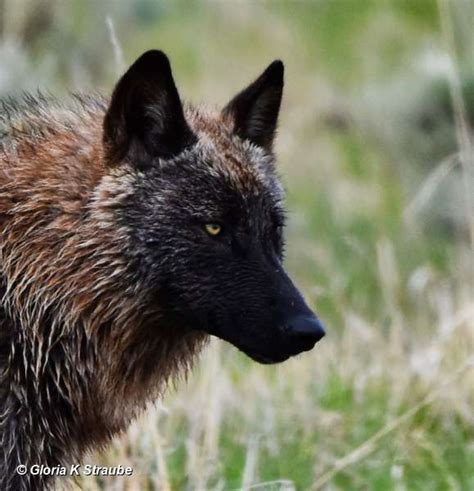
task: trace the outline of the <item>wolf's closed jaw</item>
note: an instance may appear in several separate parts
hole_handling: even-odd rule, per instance
[[[276,267],[262,261],[259,270],[256,259],[246,259],[253,265],[253,269],[248,268],[248,289],[242,293],[238,287],[233,291],[237,302],[227,305],[232,315],[217,316],[208,324],[209,332],[231,343],[256,361],[265,364],[282,362],[291,357],[312,349],[325,335],[325,329],[321,322],[308,306],[303,297],[279,263]],[[254,253],[258,258],[262,254]]]
[[[259,349],[241,349],[256,361],[266,364],[278,363],[286,360],[290,357],[298,355],[304,352],[309,351],[325,336],[325,329],[319,319],[310,312],[309,313],[298,315],[292,319],[282,328],[275,330],[275,339],[281,338],[280,347],[267,351],[267,346],[263,346]]]
[[[281,350],[270,354],[264,352],[264,350],[256,351],[243,349],[253,360],[265,364],[271,364],[283,362],[289,358],[310,350],[314,348],[315,344],[325,336],[325,329],[319,320],[315,315],[311,314],[300,315],[289,321],[289,324],[283,328],[285,335]]]

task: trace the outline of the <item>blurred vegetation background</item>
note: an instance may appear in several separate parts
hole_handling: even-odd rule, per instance
[[[273,489],[474,490],[474,198],[472,130],[474,126],[474,3],[470,0],[326,0],[298,2],[163,2],[151,0],[0,0],[0,98],[39,88],[59,95],[76,90],[109,93],[121,72],[144,50],[157,47],[169,54],[183,98],[221,105],[259,74],[272,59],[282,58],[286,65],[286,87],[277,148],[281,174],[288,191],[287,266],[328,328],[328,334],[315,350],[277,366],[258,366],[232,347],[216,340],[207,348],[195,370],[106,451],[89,457],[90,463],[133,466],[133,478],[84,478],[74,483],[81,490]]]

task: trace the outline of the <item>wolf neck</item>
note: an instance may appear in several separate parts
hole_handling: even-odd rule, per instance
[[[31,481],[20,480],[15,471],[17,465],[45,464],[50,466],[80,462],[81,455],[88,449],[107,442],[114,435],[124,430],[137,413],[160,394],[169,380],[184,373],[190,366],[205,339],[203,335],[182,330],[161,329],[157,314],[146,314],[146,303],[132,296],[118,300],[97,291],[94,295],[95,302],[85,303],[82,295],[60,306],[51,306],[61,310],[64,315],[62,324],[51,310],[45,309],[43,315],[24,312],[13,315],[2,308],[0,314],[0,405],[2,412],[0,419],[0,489],[22,490],[41,489],[49,485],[43,478],[30,477]],[[82,310],[74,314],[72,310],[78,308],[80,303]],[[113,292],[118,295],[118,286]]]
[[[125,428],[132,418],[163,390],[167,381],[189,367],[205,339],[203,334],[161,326],[159,312],[154,311],[147,289],[135,276],[122,252],[129,234],[116,220],[115,211],[133,190],[131,177],[119,169],[105,178],[100,163],[93,162],[93,158],[101,158],[89,140],[90,147],[72,148],[67,146],[48,148],[39,143],[35,148],[44,152],[41,158],[29,152],[32,147],[16,145],[15,163],[0,155],[0,489],[20,491],[48,486],[41,476],[21,478],[14,472],[17,465],[76,463],[84,451],[106,441]],[[70,157],[80,150],[81,157]],[[94,171],[83,170],[95,165]],[[71,165],[79,158],[77,168]],[[53,167],[46,170],[44,162]]]

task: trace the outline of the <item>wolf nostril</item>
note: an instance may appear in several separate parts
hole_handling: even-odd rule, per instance
[[[315,343],[319,341],[325,334],[325,330],[323,326],[317,317],[308,315],[302,315],[297,317],[290,322],[289,329],[291,335],[299,339]]]

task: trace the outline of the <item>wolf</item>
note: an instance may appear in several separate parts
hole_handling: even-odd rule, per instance
[[[110,98],[76,93],[66,103],[42,94],[25,96],[19,101],[2,101],[0,124],[0,489],[15,491],[48,489],[55,484],[50,476],[31,474],[33,465],[57,466],[78,463],[86,451],[103,446],[164,390],[167,382],[189,369],[210,335],[223,339],[260,363],[277,363],[312,348],[325,334],[323,327],[283,268],[284,191],[277,175],[273,147],[282,96],[284,65],[275,60],[259,77],[220,110],[183,104],[176,88],[168,58],[162,51],[150,50],[137,59],[118,82]],[[26,466],[27,473],[19,473],[20,465]]]

